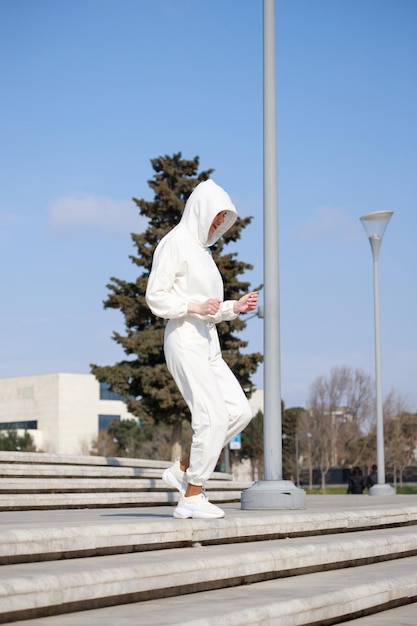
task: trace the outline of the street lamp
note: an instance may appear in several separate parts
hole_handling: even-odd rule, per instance
[[[264,480],[256,482],[253,486],[242,492],[241,509],[258,509],[305,508],[306,494],[290,481],[282,480],[282,439],[280,348],[279,264],[278,237],[278,182],[277,157],[276,82],[275,9],[275,0],[263,0],[263,97],[263,147],[264,165],[263,169],[264,211],[263,239],[264,243],[264,302],[265,306],[264,329]]]
[[[396,492],[390,485],[385,483],[384,437],[383,426],[382,394],[381,371],[380,336],[379,303],[378,266],[378,258],[384,232],[393,213],[392,211],[377,211],[368,214],[360,218],[370,242],[373,258],[374,311],[375,341],[375,371],[376,393],[376,415],[377,419],[376,428],[377,452],[377,483],[369,489],[369,495],[391,495]]]

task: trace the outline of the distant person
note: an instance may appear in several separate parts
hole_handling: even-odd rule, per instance
[[[373,464],[371,468],[371,472],[367,477],[367,483],[366,485],[368,489],[369,489],[374,486],[378,482],[377,471],[377,465]]]
[[[362,494],[364,490],[365,486],[365,482],[362,473],[362,471],[357,465],[353,470],[350,476],[348,485],[347,494]]]

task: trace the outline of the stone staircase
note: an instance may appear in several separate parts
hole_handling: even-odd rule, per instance
[[[9,452],[0,451],[0,511],[90,507],[152,506],[177,503],[178,493],[168,487],[162,480],[162,471],[172,463],[163,461],[108,457],[63,455],[39,453]],[[242,490],[250,486],[250,482],[234,482],[230,474],[215,472],[207,486],[207,492],[212,502],[239,502]]]
[[[239,502],[223,502],[227,517],[217,520],[177,520],[172,517],[172,504],[133,504],[117,506],[114,502],[101,506],[96,502],[79,509],[70,498],[70,505],[38,506],[38,498],[48,495],[45,491],[15,494],[32,498],[33,506],[4,508],[0,518],[0,623],[15,623],[21,626],[123,625],[242,626],[257,625],[290,626],[339,624],[366,615],[388,610],[417,600],[417,496],[308,496],[305,511],[241,511]],[[136,468],[119,459],[121,466],[102,466],[104,460],[94,459],[89,469],[149,470],[157,475],[145,477],[139,472],[121,480],[150,480],[159,485],[161,465]],[[36,466],[84,468],[87,462],[82,458],[60,463],[51,457]],[[49,495],[101,497],[124,493],[120,491],[90,491],[82,493],[72,491]],[[22,473],[11,476],[25,480],[18,459],[12,463],[0,454],[0,463]],[[92,475],[76,478],[63,473],[62,480],[93,480]],[[93,478],[98,481],[115,481],[106,473]],[[21,466],[36,467],[25,455]],[[213,483],[233,483],[216,477]],[[13,498],[4,489],[0,497]],[[140,498],[147,491],[132,494]],[[223,493],[217,486],[212,493]]]

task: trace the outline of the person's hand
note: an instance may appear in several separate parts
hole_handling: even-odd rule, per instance
[[[215,315],[219,310],[221,304],[221,300],[216,298],[211,298],[203,303],[189,303],[188,310],[189,313],[196,313],[202,315]]]
[[[200,314],[205,315],[214,315],[219,311],[221,303],[221,300],[216,298],[210,298],[205,302],[201,304],[201,309]]]
[[[242,296],[239,300],[235,302],[234,307],[234,313],[244,313],[253,311],[256,309],[258,300],[258,292],[254,291],[256,292],[251,292]]]

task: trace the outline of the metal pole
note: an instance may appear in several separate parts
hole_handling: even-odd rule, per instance
[[[368,236],[371,247],[373,259],[373,280],[374,302],[374,322],[375,344],[375,378],[376,412],[376,433],[377,455],[377,484],[373,485],[369,490],[369,495],[390,495],[395,494],[395,490],[390,485],[385,483],[384,435],[383,420],[382,386],[381,365],[380,332],[378,259],[383,236],[387,225],[393,213],[390,211],[377,211],[361,217],[360,219]]]
[[[276,99],[275,21],[275,13],[274,0],[264,0],[264,115],[263,134],[264,156],[264,320],[264,476],[266,480],[282,480],[282,437],[280,352],[279,282],[278,199],[277,144]]]
[[[374,299],[374,322],[375,344],[375,379],[376,399],[377,455],[377,464],[378,484],[385,484],[385,479],[384,441],[383,422],[382,391],[381,361],[380,340],[380,323],[379,300],[379,284],[378,263],[379,251],[382,239],[373,235],[370,239],[373,257],[373,277]]]
[[[241,509],[305,508],[305,492],[296,488],[292,482],[282,480],[282,427],[281,404],[280,343],[279,295],[278,213],[277,137],[276,108],[275,7],[275,0],[264,0],[263,5],[264,49],[263,69],[264,87],[263,91],[264,101],[263,115],[264,175],[263,185],[264,189],[264,476],[265,480],[256,483],[250,488],[241,493]]]

